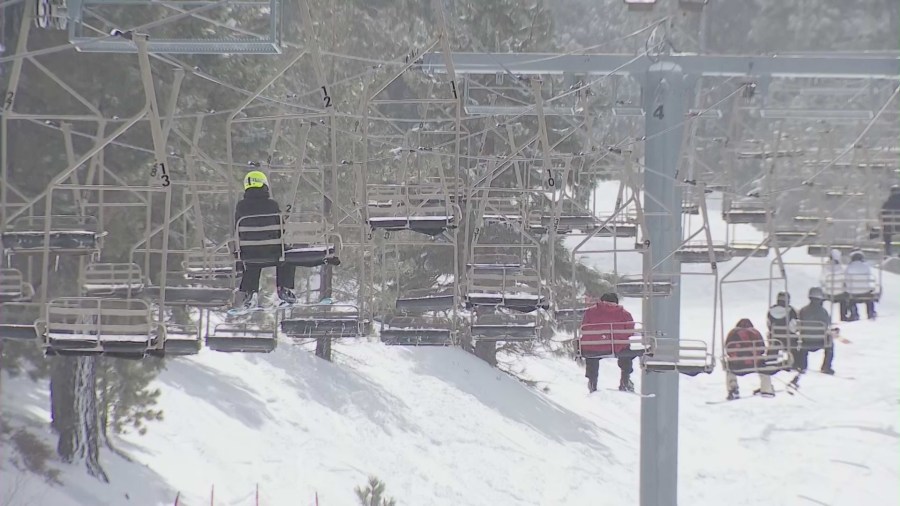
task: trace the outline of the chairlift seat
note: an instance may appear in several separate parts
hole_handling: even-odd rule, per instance
[[[384,319],[381,331],[381,341],[388,345],[400,345],[415,346],[419,345],[436,346],[447,346],[452,344],[452,334],[449,320],[441,318],[421,317],[391,316]]]
[[[768,344],[763,343],[759,345],[751,342],[733,342],[726,345],[722,365],[725,370],[737,376],[742,376],[753,373],[771,375],[791,368],[793,363],[793,357],[786,346],[778,340],[771,340]]]
[[[760,245],[756,244],[742,243],[733,243],[728,247],[731,255],[734,258],[767,258],[770,250],[768,245],[764,244]]]
[[[193,285],[186,284],[174,285],[167,284],[165,294],[165,306],[182,306],[215,308],[230,305],[233,299],[234,289],[228,286],[217,286],[210,284],[205,284],[200,280],[193,280]],[[144,291],[144,296],[148,299],[158,302],[161,295],[160,286],[147,286]],[[206,280],[211,283],[214,280]]]
[[[286,335],[296,338],[353,338],[362,336],[364,324],[361,318],[357,307],[346,304],[314,304],[290,307],[287,314],[281,322],[281,329]]]
[[[23,275],[18,269],[2,268],[0,271],[0,303],[13,302],[29,302],[34,296],[34,290],[31,284],[24,281]]]
[[[781,343],[788,349],[808,351],[816,351],[822,349],[832,348],[833,344],[829,328],[823,322],[804,320],[797,320],[794,329],[783,326],[773,326],[770,332],[771,333],[770,342],[777,342]]]
[[[150,309],[146,302],[138,299],[120,299],[77,297],[66,297],[52,300],[46,307],[43,318],[35,324],[44,340],[45,353],[50,354],[89,355],[106,354],[128,358],[142,358],[147,352],[163,347],[159,334],[159,325],[153,322]]]
[[[96,230],[97,222],[94,217],[86,216],[52,215],[50,219],[49,241],[45,243],[45,217],[41,216],[19,218],[13,222],[11,229],[0,234],[0,240],[4,248],[14,253],[40,253],[44,251],[45,247],[54,253],[59,254],[63,253],[77,255],[91,254],[99,250],[100,239],[104,234]]]
[[[784,230],[782,231],[776,231],[774,234],[780,244],[789,244],[808,245],[818,241],[818,236],[817,232],[793,230]]]
[[[217,352],[262,353],[270,353],[277,347],[277,337],[274,329],[265,329],[248,325],[240,325],[220,324],[215,326],[212,332],[208,332],[205,338],[206,346],[210,349]]]
[[[176,356],[185,355],[193,355],[199,353],[202,345],[199,328],[195,325],[167,325],[165,331],[165,337],[162,355],[172,355]]]
[[[409,293],[397,298],[395,304],[395,308],[399,311],[434,311],[449,310],[453,307],[454,301],[454,294]]]
[[[144,288],[141,270],[137,264],[131,263],[92,263],[86,267],[82,281],[82,290],[85,295],[91,297],[126,297],[139,294]]]
[[[710,263],[710,247],[706,245],[684,245],[676,251],[676,258],[682,263]],[[716,262],[724,262],[732,259],[731,251],[727,247],[719,245],[712,245],[713,260]]]
[[[35,322],[40,318],[42,305],[38,303],[26,302],[9,302],[0,304],[0,339],[17,340],[35,340],[38,336],[35,325]]]
[[[535,323],[500,323],[498,324],[475,324],[470,327],[471,336],[476,340],[481,341],[529,341],[535,339],[537,335],[538,328]]]
[[[295,245],[284,251],[285,263],[300,267],[314,267],[324,265],[331,261],[335,254],[335,246],[332,244],[323,244],[319,245]]]
[[[199,280],[229,278],[236,275],[238,261],[232,253],[220,252],[207,252],[200,249],[189,250],[186,255],[186,259],[181,263],[185,279],[201,279]]]
[[[643,279],[639,277],[632,278],[624,277],[616,283],[616,291],[621,297],[630,298],[659,297],[666,297],[671,295],[674,289],[673,281],[666,279],[652,279],[645,283]]]
[[[676,372],[690,376],[695,376],[702,373],[710,374],[714,369],[714,357],[709,351],[706,342],[696,340],[654,338],[649,352],[642,357],[642,367],[649,372]]]

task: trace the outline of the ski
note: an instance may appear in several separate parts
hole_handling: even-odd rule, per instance
[[[727,403],[747,399],[764,397],[755,393],[750,396],[744,397],[738,397],[734,399],[726,399],[714,401],[706,401],[706,404],[710,405],[714,405]],[[775,394],[785,392],[791,395],[794,393],[787,390],[775,390]]]
[[[642,398],[655,398],[655,394],[643,394],[633,391],[622,390],[610,388],[607,388],[607,390],[612,391],[631,394]]]

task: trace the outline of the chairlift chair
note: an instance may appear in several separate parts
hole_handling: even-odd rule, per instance
[[[448,346],[452,344],[452,331],[450,318],[421,315],[412,316],[406,315],[389,315],[382,319],[381,323],[380,334],[381,341],[387,345],[418,346]]]
[[[640,322],[634,322],[634,329],[624,329],[612,328],[617,324],[597,323],[578,326],[575,334],[576,356],[584,358],[601,358],[615,356],[615,348],[621,346],[627,347],[636,356],[646,353],[647,349],[647,342]],[[584,351],[583,346],[601,346],[609,350],[593,351]]]
[[[14,221],[10,229],[0,234],[0,241],[5,249],[11,253],[32,254],[39,254],[47,250],[54,254],[91,255],[99,253],[101,246],[101,238],[107,234],[100,231],[97,220],[94,216],[50,215],[49,220],[49,240],[45,242],[47,217],[41,216],[26,216],[18,218]]]
[[[24,341],[37,340],[38,336],[35,326],[35,322],[40,319],[42,306],[38,303],[28,302],[5,302],[0,305],[0,339],[18,341]]]
[[[165,337],[163,349],[161,355],[170,356],[193,355],[199,353],[202,345],[199,327],[195,324],[182,325],[180,324],[166,324],[165,329]]]
[[[674,283],[672,278],[661,276],[655,276],[645,280],[642,275],[622,275],[616,283],[616,292],[620,297],[631,298],[658,297],[668,297],[673,291],[674,287]]]
[[[833,347],[833,342],[829,327],[822,322],[806,320],[796,320],[793,326],[789,326],[777,325],[772,327],[770,331],[770,346],[777,342],[782,344],[786,349],[791,350],[814,351],[821,349],[827,349]]]
[[[107,355],[122,358],[140,359],[153,350],[162,349],[164,341],[164,327],[154,321],[150,308],[145,301],[137,299],[120,299],[77,297],[65,297],[52,300],[46,305],[43,318],[34,323],[43,341],[44,352],[48,355]]]
[[[302,339],[307,338],[313,339],[324,338],[336,339],[343,338],[357,338],[363,336],[365,328],[368,323],[361,315],[358,306],[350,304],[311,304],[307,305],[296,305],[289,308],[285,316],[280,323],[282,331],[290,337]]]
[[[540,330],[539,319],[539,314],[535,312],[530,314],[510,314],[499,312],[491,314],[482,314],[476,310],[468,330],[473,341],[503,342],[514,342],[531,341],[537,338]]]
[[[770,343],[761,345],[751,342],[733,342],[724,346],[722,365],[725,370],[737,376],[742,376],[753,373],[770,375],[782,371],[791,369],[793,365],[793,357],[785,343],[776,339],[770,339]]]
[[[210,350],[229,353],[233,352],[244,353],[268,353],[273,351],[277,345],[276,327],[266,328],[257,324],[249,323],[235,324],[223,323],[215,325],[211,331],[207,330],[205,338],[206,345]]]
[[[646,372],[676,372],[690,376],[695,376],[702,373],[710,374],[714,369],[715,363],[713,355],[706,342],[698,340],[673,339],[656,336],[651,336],[649,351],[642,356],[642,366]]]
[[[143,291],[144,283],[140,267],[134,263],[90,263],[85,269],[81,283],[83,295],[89,297],[129,297],[136,296]]]
[[[0,303],[13,302],[26,302],[31,301],[35,294],[32,285],[24,280],[22,273],[18,269],[8,268],[0,268]]]

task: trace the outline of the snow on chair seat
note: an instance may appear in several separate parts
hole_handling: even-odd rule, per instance
[[[732,252],[723,244],[718,244],[708,245],[704,243],[689,243],[681,246],[676,252],[675,257],[682,263],[710,263],[710,251],[712,251],[712,260],[716,262],[724,262],[732,259]]]
[[[810,230],[781,230],[779,231],[775,231],[773,235],[782,245],[803,245],[807,246],[815,243],[818,239],[818,233]]]
[[[725,345],[722,365],[725,370],[739,376],[755,373],[770,374],[790,369],[793,363],[793,357],[790,353],[788,348],[783,342],[776,340],[770,340],[769,344],[743,341],[732,342]]]
[[[106,354],[127,358],[141,358],[148,352],[162,347],[159,324],[153,321],[151,310],[145,301],[137,299],[119,299],[72,297],[55,299],[46,306],[43,319],[37,322],[36,326],[44,341],[45,353],[50,354],[70,354],[79,355]]]
[[[287,335],[294,338],[355,338],[363,335],[364,322],[357,306],[349,304],[312,304],[310,305],[296,305],[289,308],[285,317],[281,321],[281,330]]]
[[[277,347],[277,336],[275,327],[269,328],[263,328],[254,324],[219,324],[214,326],[212,332],[207,331],[205,338],[206,346],[213,351],[224,352],[257,353],[270,353]]]
[[[649,348],[642,358],[642,367],[649,372],[668,372],[672,371],[691,376],[695,376],[701,373],[710,374],[714,369],[714,360],[713,355],[709,350],[706,342],[698,340],[690,340],[653,337]]]
[[[18,269],[6,268],[0,268],[0,303],[11,302],[29,302],[34,296],[34,289],[30,283],[25,282],[22,273]]]
[[[767,211],[764,203],[756,201],[744,202],[741,201],[731,202],[731,207],[724,208],[722,212],[722,217],[725,222],[729,224],[762,224],[766,223],[766,215]]]
[[[0,305],[0,339],[21,341],[36,340],[38,336],[35,326],[35,322],[40,318],[42,305],[38,303],[24,302],[7,302]]]
[[[667,297],[672,293],[674,286],[673,281],[667,277],[656,276],[646,280],[640,275],[624,275],[616,282],[616,291],[621,297],[632,298],[657,297]]]
[[[32,216],[20,217],[13,222],[11,229],[0,234],[0,240],[4,248],[14,253],[41,253],[48,248],[52,253],[85,254],[92,254],[100,250],[100,239],[106,234],[99,232],[97,219],[91,216],[51,215],[49,219],[49,234],[45,231],[48,220],[43,216]]]
[[[448,318],[421,316],[392,316],[383,318],[380,334],[381,341],[387,345],[416,346],[448,346],[452,344],[452,336],[451,323]]]
[[[731,242],[728,247],[730,253],[733,258],[765,258],[768,256],[770,248],[765,242],[761,243],[757,243]]]
[[[395,306],[396,310],[402,312],[435,311],[446,311],[452,309],[454,302],[454,294],[451,292],[441,291],[431,288],[421,289],[410,290],[400,296],[396,299]]]
[[[144,288],[141,270],[137,264],[131,263],[92,263],[87,265],[82,278],[82,290],[85,295],[91,297],[129,297],[139,294]]]

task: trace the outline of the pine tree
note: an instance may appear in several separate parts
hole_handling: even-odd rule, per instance
[[[392,498],[384,497],[385,485],[381,480],[374,476],[370,476],[366,487],[359,486],[355,488],[355,492],[360,502],[360,506],[396,506],[396,500]]]

